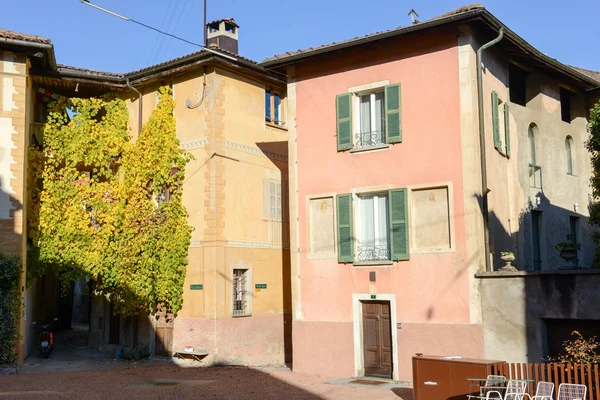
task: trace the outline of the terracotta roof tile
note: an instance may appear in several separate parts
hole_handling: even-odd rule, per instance
[[[201,49],[201,50],[179,57],[157,64],[139,69],[128,73],[124,74],[124,76],[129,76],[153,70],[186,59],[201,55],[207,52]],[[232,52],[223,49],[216,46],[211,46],[210,48],[244,61],[248,63],[256,65],[257,63],[256,61],[249,59]]]
[[[600,72],[581,68],[569,65],[569,67],[593,79],[599,82],[600,84]]]
[[[85,68],[70,66],[62,64],[57,64],[57,68],[60,70],[73,70],[86,73],[98,74],[100,75],[113,76],[118,77],[124,75],[122,74],[102,71],[89,69]]]
[[[225,22],[235,26],[235,27],[239,28],[239,25],[235,22],[234,18],[223,18],[225,19],[221,19],[209,22],[206,24],[209,25],[216,24],[221,22]]]
[[[318,46],[314,48],[304,49],[277,55],[264,59],[262,63],[288,58],[288,57],[300,54],[307,53],[317,50],[326,49],[326,48],[341,44],[349,43],[379,35],[400,30],[407,27],[399,26],[398,28],[372,33],[359,37],[357,37],[339,42],[334,42]],[[435,17],[425,21],[418,22],[416,25],[429,22],[475,10],[484,9],[486,8],[479,3],[464,6],[444,14]]]
[[[25,41],[30,42],[46,44],[51,44],[50,39],[44,38],[39,36],[21,33],[8,30],[0,29],[0,38],[12,39]]]

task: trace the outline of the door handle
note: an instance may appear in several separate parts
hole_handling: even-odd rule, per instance
[[[427,381],[423,383],[425,384],[423,385],[432,386],[437,386],[438,384],[437,382]]]
[[[377,321],[381,320],[380,319],[380,315],[377,315],[376,318]]]

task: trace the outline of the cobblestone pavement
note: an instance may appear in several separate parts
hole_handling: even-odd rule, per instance
[[[186,367],[170,363],[150,362],[140,364],[124,363],[118,368],[84,371],[48,372],[0,376],[0,400],[9,399],[24,399],[28,400],[45,399],[125,399],[129,400],[144,399],[281,399],[289,400],[298,399],[318,400],[325,399],[413,400],[409,389],[395,388],[391,389],[363,386],[343,384],[330,384],[331,380],[324,377],[296,373],[285,369],[257,369],[242,367]]]

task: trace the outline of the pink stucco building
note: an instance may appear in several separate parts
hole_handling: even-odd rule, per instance
[[[293,313],[293,369],[338,376],[376,376],[402,380],[412,379],[411,356],[417,353],[483,358],[486,354],[479,285],[474,274],[500,262],[500,250],[512,250],[519,244],[498,234],[523,207],[525,188],[511,190],[507,205],[497,199],[509,196],[495,192],[488,210],[482,211],[483,196],[478,123],[476,50],[497,36],[501,24],[481,6],[470,6],[412,26],[275,57],[262,63],[265,67],[278,69],[288,75],[290,191]],[[520,174],[519,148],[525,152],[526,140],[519,141],[523,129],[510,113],[508,97],[508,58],[490,50],[483,79],[486,135],[484,153],[492,170],[488,173],[488,188],[497,189],[519,183],[514,174]],[[574,87],[592,85],[580,73],[542,58],[536,59]],[[486,261],[484,235],[490,211],[499,217],[492,240],[506,248],[492,248]],[[502,51],[519,46],[512,31],[504,40]],[[506,149],[493,140],[492,132],[505,138]],[[497,91],[506,101],[503,107],[499,101]]]

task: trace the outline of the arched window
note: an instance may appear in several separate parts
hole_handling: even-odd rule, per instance
[[[536,162],[536,154],[535,141],[535,137],[538,131],[538,129],[536,125],[532,123],[529,127],[528,132],[529,143],[530,149],[530,156],[529,163],[532,165],[537,165]]]
[[[575,174],[574,173],[573,168],[573,162],[572,147],[573,140],[571,136],[567,136],[565,140],[565,148],[567,167],[567,173],[571,175]]]

